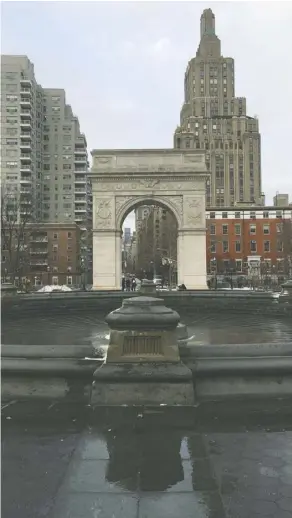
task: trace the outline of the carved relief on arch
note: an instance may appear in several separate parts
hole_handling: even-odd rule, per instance
[[[125,214],[132,210],[134,206],[138,203],[142,206],[144,201],[146,206],[151,199],[151,204],[163,205],[171,211],[174,215],[178,223],[178,227],[182,227],[183,215],[183,196],[171,196],[161,197],[163,196],[155,197],[157,196],[150,197],[150,200],[146,196],[116,196],[116,223],[117,227],[121,226]]]

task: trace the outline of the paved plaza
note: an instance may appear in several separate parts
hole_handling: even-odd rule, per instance
[[[291,401],[281,401],[237,404],[226,413],[226,403],[195,410],[162,408],[132,408],[108,409],[92,414],[88,408],[61,406],[52,402],[47,404],[12,401],[3,402],[2,419],[2,518],[241,518],[292,518],[292,428]]]

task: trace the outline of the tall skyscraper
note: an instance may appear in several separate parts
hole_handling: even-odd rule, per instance
[[[34,66],[26,56],[3,55],[1,59],[1,168],[1,182],[10,198],[17,200],[16,206],[19,213],[19,218],[28,217],[30,221],[49,223],[77,223],[81,228],[84,254],[89,245],[88,239],[92,218],[92,198],[90,182],[87,175],[88,165],[87,143],[85,136],[80,130],[78,118],[74,115],[71,106],[66,104],[65,91],[61,89],[46,89],[39,85],[35,80]]]
[[[174,135],[174,147],[184,149],[206,149],[206,161],[211,173],[211,179],[207,181],[206,190],[206,205],[222,207],[231,206],[241,202],[261,203],[261,146],[258,122],[257,118],[248,116],[246,112],[246,97],[235,97],[235,71],[233,58],[221,56],[221,43],[215,32],[215,17],[211,9],[205,9],[201,17],[200,32],[200,41],[196,56],[189,61],[185,74],[184,85],[184,101],[180,115],[180,124],[177,128]]]

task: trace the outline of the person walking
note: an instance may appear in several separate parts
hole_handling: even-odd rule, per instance
[[[131,281],[129,277],[127,277],[126,280],[126,291],[130,291],[131,289]]]
[[[122,280],[122,291],[125,291],[125,278],[123,275]]]
[[[137,285],[135,277],[132,278],[131,287],[131,291],[136,291],[136,287]]]

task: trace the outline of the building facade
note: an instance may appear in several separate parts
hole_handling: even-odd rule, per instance
[[[227,207],[243,202],[252,202],[258,205],[262,205],[261,166],[261,142],[257,117],[247,116],[246,98],[235,96],[235,74],[234,59],[230,57],[224,57],[221,53],[221,43],[215,32],[215,17],[211,9],[206,9],[201,16],[200,35],[200,41],[196,56],[189,61],[185,74],[184,83],[184,101],[180,115],[180,124],[177,128],[174,135],[174,148],[187,148],[204,149],[206,153],[206,160],[211,176],[206,185],[206,206]]]
[[[280,207],[276,205],[263,207],[250,204],[235,207],[217,208],[208,208],[206,212],[206,258],[208,275],[222,277],[230,275],[261,281],[263,277],[277,281],[292,276],[292,207],[288,205]],[[143,219],[143,224],[137,233],[136,254],[136,272],[138,276],[159,274],[168,279],[167,268],[171,265],[174,273],[177,256],[177,232],[176,223],[171,213],[153,206],[148,216]]]
[[[148,215],[143,218],[140,228],[137,232],[136,241],[136,273],[140,276],[144,275],[149,276],[162,275],[168,277],[167,272],[165,272],[166,268],[170,261],[173,266],[173,270],[176,271],[177,259],[177,223],[175,218],[171,212],[163,208],[155,206],[148,207]],[[168,259],[165,265],[163,259]]]
[[[207,267],[208,273],[227,274],[231,272],[235,274],[240,274],[250,277],[256,277],[276,275],[280,277],[286,278],[292,275],[292,207],[279,207],[273,206],[269,207],[231,207],[220,210],[212,208],[206,212],[207,234]]]
[[[31,223],[22,228],[21,226],[12,230],[11,237],[13,241],[10,246],[2,251],[1,270],[2,268],[2,280],[14,281],[20,285],[24,280],[29,280],[30,286],[38,286],[50,284],[58,285],[63,284],[71,286],[79,286],[86,283],[86,277],[82,261],[81,248],[81,237],[82,231],[76,223],[51,223],[35,224]]]
[[[92,270],[92,238],[91,234],[92,224],[92,202],[91,185],[88,176],[88,164],[87,144],[85,136],[80,130],[78,118],[74,114],[70,105],[66,103],[65,91],[61,89],[45,89],[36,82],[33,63],[25,56],[1,56],[1,133],[2,137],[1,148],[1,172],[4,191],[9,198],[17,199],[18,218],[33,222],[73,224],[77,223],[81,229],[81,249],[88,271]]]

